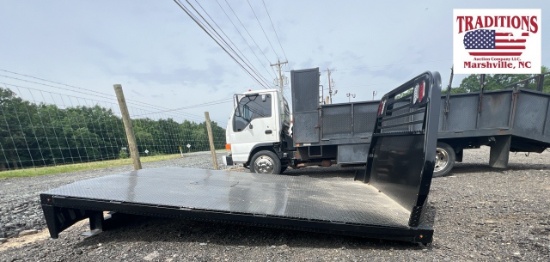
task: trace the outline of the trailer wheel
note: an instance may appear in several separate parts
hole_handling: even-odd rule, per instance
[[[443,176],[449,173],[453,167],[455,162],[456,158],[455,152],[453,148],[447,144],[442,142],[437,142],[436,153],[435,166],[434,168],[433,177]]]
[[[250,163],[250,171],[254,173],[267,174],[281,174],[281,162],[275,153],[267,150],[263,150],[254,154]]]

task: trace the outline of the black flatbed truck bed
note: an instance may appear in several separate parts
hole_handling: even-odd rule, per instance
[[[431,239],[433,231],[431,228],[410,229],[408,223],[410,212],[372,186],[359,181],[347,180],[331,180],[301,176],[287,176],[172,167],[147,169],[76,182],[50,191],[44,196],[59,207],[84,209],[93,212],[103,212],[103,210],[114,210],[118,212],[140,215],[152,214],[203,220],[250,223],[257,225],[352,235],[385,235],[391,239],[414,242]]]
[[[382,113],[378,116],[367,168],[364,172],[358,172],[354,181],[332,181],[304,176],[293,176],[257,174],[186,168],[169,168],[147,169],[81,181],[60,187],[41,194],[41,203],[51,237],[56,239],[62,231],[78,221],[88,217],[91,230],[103,230],[104,210],[119,213],[182,218],[245,224],[395,240],[426,244],[432,241],[433,229],[424,212],[426,208],[433,170],[439,108],[439,99],[430,99],[440,95],[440,74],[425,73],[411,80],[387,94],[383,99],[384,103]],[[411,95],[399,98],[399,95],[418,87],[421,82],[426,93],[424,99],[403,106],[403,100],[413,100]]]

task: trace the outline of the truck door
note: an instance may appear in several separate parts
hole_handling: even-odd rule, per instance
[[[266,93],[261,94],[249,94],[236,96],[237,105],[232,120],[232,124],[233,132],[230,133],[230,138],[232,150],[233,160],[237,162],[243,161],[247,161],[251,151],[257,144],[271,144],[279,141],[279,132],[277,122],[277,114],[275,108],[277,104],[272,94]]]

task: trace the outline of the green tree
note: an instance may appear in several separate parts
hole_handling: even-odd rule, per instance
[[[458,89],[456,93],[465,93],[475,92],[480,90],[480,80],[478,75],[473,74],[463,79]],[[454,93],[456,92],[452,92],[453,90],[450,92]]]
[[[529,81],[523,82],[524,80],[538,76],[534,74],[496,74],[492,75],[485,75],[485,90],[498,90],[506,88],[514,84],[519,83],[518,87],[535,90],[537,89],[536,82],[535,78]],[[481,86],[480,75],[475,75],[473,74],[463,79],[459,86],[451,89],[452,94],[476,92],[480,90]],[[546,75],[543,87],[543,92],[550,92],[550,75],[546,74]],[[549,71],[548,67],[542,65],[541,72],[543,74],[548,73]]]
[[[88,162],[89,161],[96,161],[102,159],[101,153],[99,149],[100,148],[98,142],[99,138],[98,135],[92,132],[86,127],[76,129],[74,133],[77,147],[81,149],[81,153],[83,151]]]
[[[0,170],[56,164],[85,162],[116,158],[122,156],[122,148],[127,146],[125,133],[121,118],[115,115],[111,110],[98,105],[61,108],[55,105],[32,103],[24,100],[8,89],[0,88]],[[179,152],[178,147],[190,143],[192,151],[208,150],[209,145],[205,122],[197,123],[186,120],[179,123],[170,118],[154,120],[147,118],[133,120],[134,129],[139,151],[143,153],[146,149],[153,153],[170,154]],[[212,123],[215,148],[225,148],[225,130],[215,122]]]
[[[218,125],[215,121],[212,121],[211,123],[213,136],[214,140],[214,145],[216,149],[224,149],[225,147],[226,142],[225,131],[226,130],[219,126]]]
[[[36,110],[36,106],[17,97],[15,93],[8,89],[0,88],[0,142],[2,151],[0,157],[0,169],[16,169],[22,167],[39,165],[43,162],[44,158],[39,155],[43,152],[38,147],[40,141],[38,141],[34,131],[34,126],[32,123],[32,115]]]
[[[136,139],[136,143],[138,144],[138,150],[139,152],[143,152],[146,150],[151,151],[153,154],[154,152],[152,147],[154,143],[154,139],[152,134],[144,130],[140,130],[142,129],[140,128],[134,130]]]

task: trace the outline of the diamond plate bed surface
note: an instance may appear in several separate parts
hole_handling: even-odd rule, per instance
[[[243,213],[291,218],[328,221],[338,223],[366,224],[407,228],[410,212],[370,185],[357,181],[329,178],[313,178],[305,176],[271,175],[174,167],[147,169],[80,181],[51,190],[44,193],[57,196],[142,204],[156,206],[164,206],[231,213]]]

